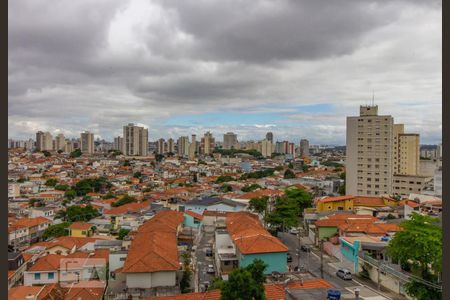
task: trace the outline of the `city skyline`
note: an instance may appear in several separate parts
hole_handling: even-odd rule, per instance
[[[54,135],[62,133],[68,136],[77,136],[80,130],[90,130],[98,137],[111,140],[121,132],[121,125],[131,122],[148,126],[151,138],[174,137],[210,131],[219,136],[230,130],[245,140],[257,139],[272,130],[280,140],[307,137],[311,143],[345,144],[345,117],[358,113],[358,107],[371,102],[373,93],[382,113],[389,113],[401,123],[408,124],[408,131],[419,133],[424,144],[437,144],[442,140],[441,20],[441,1],[357,1],[348,6],[331,4],[325,8],[314,1],[279,1],[274,7],[270,2],[256,1],[250,5],[239,2],[207,2],[137,1],[78,1],[64,5],[54,1],[37,2],[13,1],[9,7],[9,15],[20,14],[24,18],[9,18],[9,68],[8,129],[10,138],[29,138],[38,130],[48,130]]]

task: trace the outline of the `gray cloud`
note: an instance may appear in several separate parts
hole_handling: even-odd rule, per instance
[[[441,1],[393,1],[337,0],[324,5],[315,0],[243,1],[183,1],[139,0],[119,1],[93,0],[73,1],[31,1],[15,0],[9,4],[9,61],[9,136],[14,137],[30,137],[37,130],[63,131],[77,136],[80,130],[90,129],[106,139],[120,133],[121,126],[128,122],[139,122],[150,126],[150,135],[155,137],[201,130],[207,127],[162,126],[168,118],[179,115],[228,111],[249,111],[281,112],[293,105],[321,103],[335,104],[338,109],[330,114],[289,115],[281,122],[276,122],[273,131],[294,139],[300,136],[320,138],[325,143],[343,143],[345,138],[345,116],[357,113],[358,106],[369,100],[374,89],[379,107],[422,135],[422,140],[437,141],[441,140],[441,31]],[[235,125],[210,127],[218,133],[234,130],[247,139],[261,137],[267,128]],[[299,124],[308,119],[310,124]]]

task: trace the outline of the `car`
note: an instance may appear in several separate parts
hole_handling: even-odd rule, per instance
[[[287,253],[287,262],[289,262],[287,263],[292,262],[292,257],[290,253]]]
[[[306,252],[310,252],[311,251],[311,247],[307,245],[301,245],[301,247],[300,247],[302,251]]]
[[[344,280],[352,280],[352,275],[350,271],[348,269],[340,268],[336,273],[337,277],[339,277]]]
[[[299,234],[299,230],[296,228],[291,228],[289,231],[289,233],[295,235]]]
[[[206,248],[205,252],[206,254],[206,256],[212,257],[213,256],[213,252],[211,248]]]
[[[207,273],[209,274],[213,274],[215,273],[214,266],[211,264],[207,266]]]

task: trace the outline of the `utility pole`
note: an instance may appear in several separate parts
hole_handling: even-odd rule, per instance
[[[320,242],[320,265],[321,263],[320,268],[321,277],[322,279],[324,278],[323,273],[323,239],[321,239]]]
[[[380,278],[381,273],[380,275],[381,269],[381,262],[378,262],[377,277],[377,288],[379,292],[381,288],[381,276]]]
[[[298,240],[297,257],[297,266],[300,271],[300,261],[301,245],[301,236],[299,231],[297,235],[298,236]]]

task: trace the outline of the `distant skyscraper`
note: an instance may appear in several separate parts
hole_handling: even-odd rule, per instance
[[[195,159],[195,157],[197,150],[197,146],[196,135],[194,134],[193,133],[191,143],[189,147],[189,159],[191,160]]]
[[[175,154],[175,143],[173,139],[171,138],[169,138],[167,142],[167,152]]]
[[[274,149],[273,144],[270,140],[266,139],[261,142],[261,154],[265,157],[270,157],[272,154]]]
[[[211,154],[213,152],[215,145],[215,140],[212,134],[209,131],[205,133],[203,138],[201,140],[201,146],[200,144],[201,149],[201,153],[207,155]]]
[[[157,142],[157,153],[159,154],[163,154],[167,153],[167,146],[164,138],[160,138]]]
[[[36,149],[39,151],[49,151],[53,150],[53,138],[50,132],[46,132],[38,131],[36,134]]]
[[[236,148],[237,144],[238,144],[237,135],[231,132],[227,132],[229,133],[224,134],[223,140],[224,138],[223,145],[223,149],[229,149]]]
[[[148,129],[134,125],[132,122],[127,125],[123,126],[123,146],[124,152],[123,150],[124,155],[131,156],[148,156]]]
[[[114,150],[117,150],[123,152],[123,138],[120,136],[114,138]]]
[[[90,154],[94,153],[94,134],[88,131],[84,131],[86,132],[82,132],[80,138],[80,149],[82,153],[86,153]]]
[[[271,141],[269,142],[273,143],[273,133],[271,132],[267,132],[266,135],[266,140]]]
[[[188,136],[182,136],[178,138],[177,143],[177,151],[179,156],[189,156],[189,145],[190,145]]]
[[[301,139],[300,142],[300,156],[303,157],[309,157],[309,141],[306,139]]]
[[[62,134],[58,134],[55,138],[55,149],[56,151],[60,150],[64,151],[65,147],[65,139],[64,134],[60,133]]]

